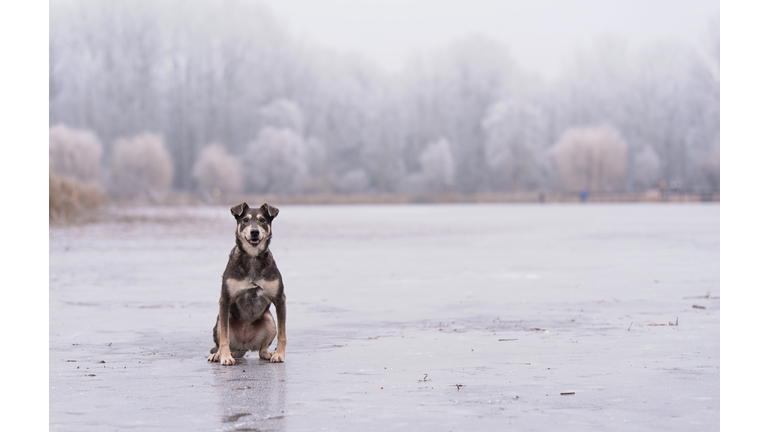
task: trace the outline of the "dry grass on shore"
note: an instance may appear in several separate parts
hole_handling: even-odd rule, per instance
[[[97,210],[110,201],[98,185],[91,183],[84,183],[70,177],[60,177],[49,173],[49,224],[54,225],[70,225],[95,220]]]
[[[302,194],[288,195],[266,194],[239,194],[223,195],[216,197],[199,194],[190,194],[176,193],[167,197],[166,204],[173,205],[232,205],[243,201],[253,204],[265,202],[288,205],[343,205],[366,204],[430,204],[453,203],[572,203],[581,202],[581,194],[564,192],[534,192],[464,194],[452,193],[429,195],[379,193],[375,194]],[[720,202],[719,193],[675,193],[652,190],[647,192],[629,193],[591,193],[584,203],[656,202]]]
[[[581,203],[581,196],[574,193],[548,192],[490,193],[465,195],[461,194],[447,194],[427,196],[400,194],[309,194],[305,195],[245,194],[235,194],[215,197],[194,193],[172,192],[159,199],[136,198],[132,199],[109,198],[98,185],[81,183],[71,178],[64,178],[50,175],[49,217],[51,226],[66,226],[98,221],[101,216],[108,214],[111,220],[138,222],[149,220],[164,220],[170,217],[163,213],[133,215],[125,212],[126,207],[153,208],[188,206],[229,206],[245,201],[255,206],[265,202],[277,205],[352,205],[391,204],[496,203],[533,203],[542,204]],[[719,194],[691,193],[664,193],[654,190],[643,193],[606,193],[590,194],[584,204],[594,203],[719,202]],[[122,210],[114,214],[115,205]]]

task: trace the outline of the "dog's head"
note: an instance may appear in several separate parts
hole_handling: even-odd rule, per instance
[[[266,203],[262,204],[259,208],[250,208],[246,202],[234,206],[230,209],[231,213],[237,221],[236,238],[236,242],[239,248],[250,255],[254,256],[262,253],[268,248],[272,233],[271,228],[272,220],[277,216],[279,209]]]

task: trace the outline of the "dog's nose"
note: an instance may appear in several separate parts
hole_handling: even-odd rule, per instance
[[[250,232],[251,238],[257,238],[259,234],[259,230],[255,229],[252,229]]]

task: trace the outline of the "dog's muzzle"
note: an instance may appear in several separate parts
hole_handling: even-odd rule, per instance
[[[260,242],[260,231],[257,229],[251,229],[248,236],[246,236],[246,239],[250,245],[255,246],[257,246]]]

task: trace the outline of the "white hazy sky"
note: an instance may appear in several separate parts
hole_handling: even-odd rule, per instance
[[[412,53],[438,48],[469,34],[480,34],[503,43],[524,69],[552,78],[557,74],[562,63],[577,46],[589,46],[596,37],[608,34],[619,36],[634,44],[663,39],[675,39],[698,44],[709,21],[718,17],[720,12],[719,0],[709,0],[443,0],[262,0],[291,31],[294,35],[307,42],[344,52],[356,52],[373,60],[389,71],[398,71]]]

